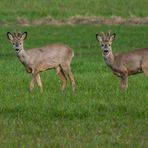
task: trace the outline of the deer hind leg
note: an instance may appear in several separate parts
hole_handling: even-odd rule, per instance
[[[40,91],[41,94],[43,91],[42,83],[39,72],[36,76],[36,79],[38,87]]]
[[[72,90],[74,91],[75,89],[75,82],[74,77],[72,73],[70,68],[70,64],[65,63],[61,65],[62,69],[65,75],[66,74],[67,75],[70,81]]]
[[[56,73],[59,77],[61,81],[61,91],[64,91],[66,87],[67,80],[65,75],[61,68],[58,66],[56,69]]]
[[[121,77],[121,89],[126,90],[127,90],[128,86],[128,76],[126,75],[122,76]]]
[[[70,71],[68,75],[71,85],[73,92],[75,89],[75,82],[74,77],[71,71]]]

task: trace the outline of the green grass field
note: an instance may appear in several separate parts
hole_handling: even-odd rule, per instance
[[[75,16],[79,15],[82,16],[87,16],[91,17],[92,16],[105,17],[120,16],[124,18],[127,18],[135,16],[138,17],[147,17],[148,14],[147,9],[148,1],[146,0],[131,0],[133,1],[125,0],[85,0],[85,2],[82,0],[74,0],[70,1],[66,0],[42,0],[44,1],[30,0],[1,0],[0,3],[0,15],[1,21],[12,21],[16,20],[17,17],[19,17],[31,20],[43,18],[48,17],[52,17],[56,19],[64,19]]]
[[[119,16],[123,18],[129,18],[134,16],[143,18],[148,16],[147,6],[148,0],[123,0],[86,0],[85,2],[81,0],[44,0],[40,1],[34,0],[1,0],[0,5],[0,91],[0,148],[15,147],[13,148],[33,147],[42,148],[46,147],[57,148],[61,147],[68,148],[106,148],[110,147],[141,148],[148,148],[148,78],[142,74],[129,77],[129,86],[127,91],[120,90],[118,78],[112,74],[111,70],[106,65],[102,57],[100,48],[95,36],[96,33],[111,30],[117,34],[117,38],[113,44],[113,51],[118,53],[133,50],[137,48],[148,47],[147,43],[148,29],[147,25],[135,26],[122,25],[108,26],[98,25],[48,26],[35,26],[21,27],[15,24],[17,17],[25,18],[31,21],[48,17],[50,16],[56,19],[67,19],[74,16],[95,16],[109,18],[113,16]],[[24,68],[17,58],[6,36],[7,31],[28,31],[28,37],[24,43],[26,49],[43,46],[49,44],[58,42],[67,44],[74,49],[75,55],[71,65],[72,71],[74,74],[76,82],[76,91],[72,93],[69,82],[64,93],[60,92],[60,82],[54,70],[48,71],[41,73],[41,77],[43,84],[43,94],[40,94],[36,86],[32,93],[29,93],[28,89],[31,78],[31,75],[27,74]],[[6,22],[4,27],[2,22]],[[9,22],[15,22],[14,24]]]
[[[17,30],[28,31],[28,38],[25,42],[25,47],[28,48],[36,47],[51,43],[59,42],[66,43],[74,49],[75,55],[71,66],[76,80],[76,92],[72,92],[69,83],[66,90],[63,94],[60,91],[60,82],[54,71],[46,71],[41,74],[44,90],[43,94],[39,94],[37,86],[32,94],[28,93],[28,88],[31,76],[25,72],[24,68],[19,62],[6,37],[6,32],[14,29],[10,27],[1,28],[0,32],[1,36],[0,41],[1,52],[0,69],[0,86],[1,90],[0,97],[0,147],[84,147],[148,147],[148,93],[148,78],[141,74],[129,78],[129,89],[125,92],[120,90],[118,78],[114,76],[109,68],[105,64],[101,56],[101,51],[94,35],[100,31],[106,31],[111,30],[117,33],[117,38],[113,45],[113,51],[118,52],[122,52],[138,48],[147,46],[147,38],[148,26],[95,26],[91,25],[87,26],[79,25],[81,26],[65,26],[59,27],[51,26],[29,27],[23,28],[18,26]]]

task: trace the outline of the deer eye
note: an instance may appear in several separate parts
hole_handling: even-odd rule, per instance
[[[15,45],[15,43],[11,43],[14,45]]]
[[[20,45],[22,44],[21,42]]]
[[[102,48],[104,45],[105,44],[101,44]]]
[[[111,46],[110,43],[109,46]]]

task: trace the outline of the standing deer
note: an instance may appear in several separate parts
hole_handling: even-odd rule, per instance
[[[102,50],[102,55],[106,63],[112,70],[114,74],[121,78],[121,88],[125,90],[128,88],[128,76],[144,72],[145,75],[148,76],[148,48],[138,49],[134,51],[126,52],[128,53],[123,53],[115,55],[112,52],[112,43],[116,36],[116,35],[114,32],[113,34],[107,33],[108,34],[103,33],[101,34],[96,34],[96,38],[99,42]]]
[[[40,72],[50,69],[55,69],[57,74],[61,80],[61,90],[64,91],[66,86],[67,81],[67,77],[68,77],[71,83],[72,90],[74,91],[75,85],[75,83],[73,75],[70,68],[70,64],[72,59],[74,55],[74,53],[71,48],[70,49],[67,45],[61,44],[54,44],[38,48],[31,49],[26,51],[24,49],[23,43],[24,41],[27,37],[27,32],[22,33],[13,33],[7,32],[7,36],[10,41],[12,44],[17,56],[20,61],[25,67],[27,72],[32,74],[32,78],[29,89],[30,93],[33,89],[36,81],[37,83],[37,84],[41,93],[42,93],[43,89],[42,88],[42,84],[40,76]]]

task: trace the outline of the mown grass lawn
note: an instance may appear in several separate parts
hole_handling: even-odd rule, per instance
[[[12,48],[7,39],[6,34],[7,31],[14,31],[14,27],[1,27],[0,32],[0,104],[0,147],[148,147],[148,78],[141,74],[129,78],[129,87],[126,92],[119,90],[119,79],[114,76],[109,68],[104,63],[99,46],[95,38],[95,34],[101,31],[106,31],[111,30],[117,33],[117,38],[113,45],[113,52],[123,52],[135,49],[136,48],[147,47],[147,38],[148,26],[142,26],[84,26],[63,26],[59,27],[51,26],[29,27],[17,27],[16,31],[28,31],[28,37],[25,43],[25,48],[31,48],[45,45],[50,43],[61,42],[67,44],[73,48],[76,53],[71,66],[76,79],[76,92],[72,92],[69,83],[66,90],[63,94],[60,91],[60,82],[54,71],[46,71],[41,74],[44,92],[41,95],[36,87],[33,93],[28,93],[28,88],[31,78],[31,76],[25,72],[24,68],[19,62]]]

